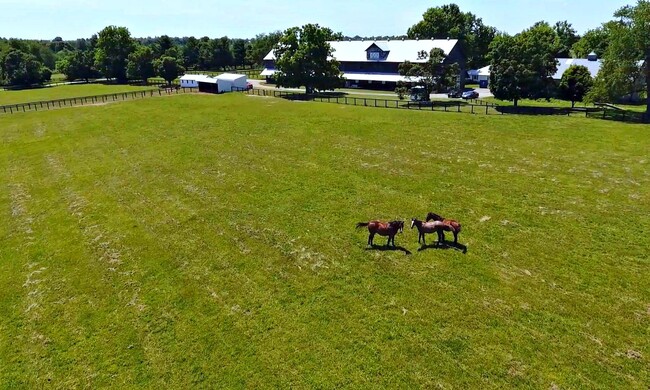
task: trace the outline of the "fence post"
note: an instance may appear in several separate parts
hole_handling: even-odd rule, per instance
[[[474,114],[474,106],[475,105],[471,104],[471,113]]]
[[[486,115],[488,115],[488,106],[486,103],[485,109],[486,111]]]
[[[461,112],[460,107],[461,106],[460,103],[458,103],[457,108],[457,112],[460,113]]]

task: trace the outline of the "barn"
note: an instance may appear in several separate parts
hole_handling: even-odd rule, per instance
[[[208,77],[204,78],[197,81],[199,92],[209,93],[213,93],[215,94],[220,92],[218,85],[218,80],[215,78]]]
[[[247,87],[247,77],[246,75],[230,73],[224,73],[216,77],[219,92],[221,93],[228,92],[245,90]]]
[[[419,54],[422,50],[428,53],[435,48],[441,49],[447,55],[442,63],[447,65],[457,63],[460,67],[459,79],[463,82],[460,76],[465,73],[466,56],[459,41],[455,39],[431,39],[427,40],[421,40],[333,41],[328,42],[333,50],[333,57],[339,61],[341,71],[347,87],[388,90],[394,90],[398,82],[411,82],[415,80],[399,74],[399,66],[406,61],[414,63],[424,63],[427,59],[420,58]],[[261,74],[270,82],[276,72],[275,65],[275,53],[272,49],[264,59],[264,69]]]

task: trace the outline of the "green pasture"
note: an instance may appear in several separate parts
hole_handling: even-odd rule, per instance
[[[646,389],[650,379],[650,138],[647,127],[581,118],[500,115],[488,116],[379,109],[231,94],[221,96],[194,94],[0,116],[0,388],[437,388]],[[395,239],[399,249],[366,248],[367,231],[353,228],[359,221],[423,218],[429,210],[460,221],[464,229],[458,238],[468,251],[419,246],[416,231],[407,229]]]
[[[45,101],[68,98],[91,96],[115,93],[120,93],[151,89],[155,87],[147,86],[113,85],[105,84],[76,84],[74,85],[63,85],[59,86],[20,90],[10,90],[4,91],[0,90],[0,105],[4,105],[33,102],[38,101]]]

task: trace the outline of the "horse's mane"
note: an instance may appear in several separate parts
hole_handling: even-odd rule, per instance
[[[435,213],[431,212],[429,212],[427,216],[427,220],[431,219],[438,220],[443,220],[443,218],[439,215]]]

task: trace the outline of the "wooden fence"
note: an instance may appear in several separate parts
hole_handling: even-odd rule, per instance
[[[77,97],[53,100],[32,102],[15,104],[0,106],[0,114],[11,114],[34,111],[46,110],[78,106],[98,104],[120,101],[139,99],[150,97],[186,93],[191,93],[196,92],[196,89],[188,88],[169,88],[167,89],[160,88],[156,89],[118,93],[81,97]]]
[[[645,112],[640,112],[617,109],[599,108],[587,113],[587,117],[608,120],[620,121],[624,122],[637,123],[650,123],[650,118],[646,117]]]

